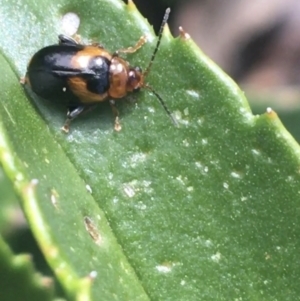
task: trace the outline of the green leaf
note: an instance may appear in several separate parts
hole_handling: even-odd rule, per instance
[[[15,225],[19,223],[20,218],[19,213],[20,212],[18,203],[16,195],[13,187],[11,183],[4,173],[4,172],[0,165],[0,208],[1,206],[0,215],[0,234],[9,233]]]
[[[300,93],[299,89],[296,87],[278,87],[277,89],[273,89],[269,91],[254,91],[247,88],[247,95],[252,108],[254,113],[260,113],[264,111],[266,107],[270,107],[276,111],[282,122],[299,144],[300,138],[299,118],[300,114],[300,105],[299,101]]]
[[[122,132],[114,132],[112,114],[106,104],[73,122],[70,135],[65,135],[59,130],[64,121],[65,109],[41,100],[19,85],[18,79],[25,74],[26,65],[33,53],[43,46],[55,43],[62,30],[60,20],[64,13],[71,11],[76,12],[81,20],[79,32],[84,41],[97,40],[111,51],[133,45],[142,34],[147,34],[149,42],[136,53],[126,57],[133,64],[146,68],[155,44],[153,32],[131,3],[127,6],[118,1],[31,2],[1,1],[0,18],[5,21],[0,29],[2,57],[0,62],[2,86],[7,88],[0,90],[0,159],[22,200],[25,213],[43,252],[71,299],[82,300],[296,300],[300,292],[298,281],[300,272],[298,258],[300,226],[298,222],[299,192],[299,146],[284,128],[274,112],[270,111],[260,116],[253,116],[243,94],[233,82],[201,52],[187,35],[174,39],[166,29],[161,46],[147,80],[164,99],[169,109],[176,114],[180,127],[175,128],[154,96],[147,90],[135,95],[136,105],[119,102]]]
[[[53,284],[51,280],[36,273],[33,268],[30,256],[26,255],[20,255],[16,256],[12,254],[0,235],[0,292],[1,300],[10,301],[16,301],[20,300],[25,301],[53,300]]]

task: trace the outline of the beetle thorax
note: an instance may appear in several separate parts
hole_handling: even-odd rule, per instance
[[[127,93],[127,89],[126,88],[127,84],[128,72],[128,63],[124,60],[118,57],[116,57],[111,60],[111,64],[109,70],[110,87],[108,93],[110,97],[115,98],[120,98],[124,97]]]
[[[135,68],[131,68],[128,63],[124,60],[118,57],[114,57],[111,61],[109,72],[110,86],[108,93],[111,98],[121,98],[125,96],[129,92],[137,90],[141,87],[142,83],[142,79],[141,72]]]

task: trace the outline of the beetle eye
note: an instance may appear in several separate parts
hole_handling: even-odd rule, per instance
[[[135,92],[139,90],[140,89],[141,79],[141,72],[138,70],[142,70],[138,67],[134,67],[136,68],[131,69],[128,74],[128,85],[130,88],[130,90]]]

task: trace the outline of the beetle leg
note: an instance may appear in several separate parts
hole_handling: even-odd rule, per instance
[[[122,128],[119,121],[119,112],[115,105],[115,101],[113,100],[109,100],[109,102],[111,106],[113,114],[115,118],[114,127],[115,131],[120,131]]]
[[[70,107],[67,113],[67,118],[62,128],[60,129],[66,133],[68,133],[70,128],[70,124],[72,120],[79,116],[82,112],[86,110],[88,108],[85,106],[79,106],[75,107]]]
[[[114,56],[118,56],[119,53],[133,53],[135,52],[143,46],[147,41],[147,40],[146,36],[141,36],[139,40],[136,44],[135,46],[126,48],[124,49],[120,49],[114,52],[113,55]]]
[[[58,37],[59,41],[59,45],[76,45],[78,44],[76,40],[68,36],[61,34]]]

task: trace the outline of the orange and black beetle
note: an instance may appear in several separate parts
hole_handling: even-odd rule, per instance
[[[121,130],[118,118],[118,112],[114,104],[114,100],[122,98],[129,92],[137,91],[141,88],[149,88],[157,97],[170,117],[175,121],[159,95],[149,86],[143,82],[149,71],[159,46],[164,25],[167,21],[169,15],[170,9],[167,9],[164,16],[160,30],[157,44],[150,61],[148,67],[144,73],[139,67],[131,67],[128,62],[119,57],[119,53],[132,53],[139,49],[146,41],[146,37],[141,37],[137,44],[133,47],[116,51],[112,54],[105,50],[101,45],[97,44],[84,45],[69,37],[63,35],[59,35],[59,43],[43,48],[34,54],[28,66],[25,81],[37,95],[45,99],[66,104],[68,108],[67,118],[62,129],[68,133],[70,122],[84,111],[89,109],[96,104],[105,100],[109,100],[115,116],[115,130]]]

